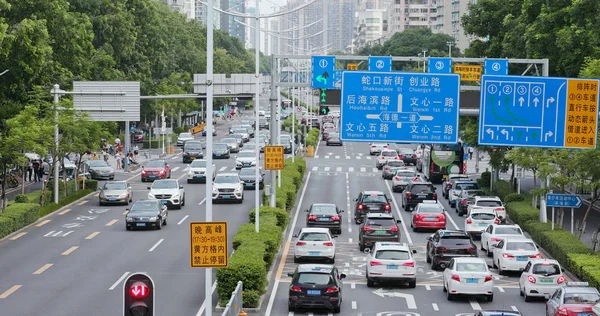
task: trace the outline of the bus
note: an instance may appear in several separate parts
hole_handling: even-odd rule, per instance
[[[459,174],[463,173],[464,157],[464,149],[461,143],[455,144],[441,144],[425,145],[421,147],[423,151],[420,163],[418,163],[418,169],[433,183],[442,183],[443,179],[447,178],[448,174]]]

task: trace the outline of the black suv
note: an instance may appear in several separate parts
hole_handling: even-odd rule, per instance
[[[331,310],[335,313],[340,313],[342,298],[342,279],[346,278],[345,274],[339,272],[337,268],[333,265],[311,264],[300,264],[293,273],[288,273],[288,276],[292,278],[289,290],[288,310],[292,312],[299,308],[323,308]]]
[[[359,228],[359,232],[358,243],[360,251],[364,251],[365,248],[373,246],[376,242],[401,242],[401,236],[399,228],[397,224],[402,222],[400,220],[396,220],[392,214],[386,213],[367,213],[363,223]]]
[[[410,182],[404,190],[403,189],[402,206],[405,211],[410,211],[414,209],[416,205],[426,200],[437,200],[437,195],[435,192],[436,188],[434,186],[431,182]]]
[[[354,199],[355,204],[354,217],[356,224],[361,224],[366,213],[371,213],[375,212],[384,213],[391,213],[391,207],[389,203],[391,200],[387,198],[386,194],[380,191],[360,191],[358,198]]]
[[[478,257],[477,248],[467,232],[455,230],[438,230],[437,232],[427,237],[426,256],[427,263],[431,263],[432,270],[435,270],[439,268],[443,269],[452,258],[459,257]]]

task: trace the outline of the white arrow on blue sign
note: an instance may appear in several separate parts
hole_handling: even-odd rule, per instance
[[[582,204],[582,200],[579,195],[565,194],[546,194],[546,201],[547,207],[560,207],[575,208],[579,208]]]

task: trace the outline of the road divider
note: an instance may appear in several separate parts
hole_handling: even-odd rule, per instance
[[[99,232],[94,232],[92,233],[85,238],[87,240],[89,240],[93,238],[99,234],[101,233]]]

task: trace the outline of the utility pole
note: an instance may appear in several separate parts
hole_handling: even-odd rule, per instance
[[[450,58],[452,57],[452,48],[455,44],[454,42],[448,41],[446,44],[448,45],[449,49],[448,53]]]

